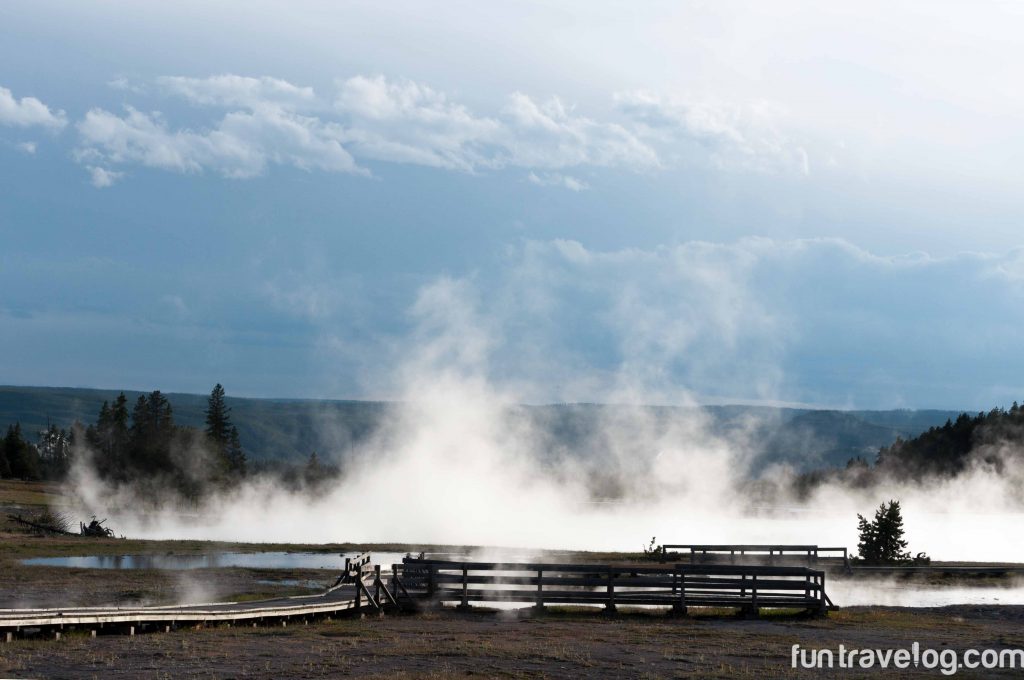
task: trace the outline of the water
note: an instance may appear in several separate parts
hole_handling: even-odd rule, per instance
[[[1003,586],[979,585],[955,585],[943,586],[901,583],[893,580],[845,580],[835,579],[826,584],[826,591],[834,603],[840,606],[891,606],[914,607],[937,607],[955,605],[1024,605],[1024,589],[1018,580]]]
[[[161,554],[73,556],[33,558],[22,560],[22,564],[97,569],[151,569],[186,570],[208,568],[227,568],[231,567],[277,569],[321,569],[339,571],[343,568],[345,557],[356,557],[355,553],[338,554],[334,553],[287,552],[262,552],[252,553],[230,552],[205,554]],[[400,563],[405,553],[372,553],[373,562],[389,570],[392,563]]]

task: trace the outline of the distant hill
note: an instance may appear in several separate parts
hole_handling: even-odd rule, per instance
[[[845,463],[858,455],[873,461],[879,449],[901,439],[908,439],[958,416],[955,411],[840,411],[729,405],[701,407],[711,429],[720,434],[744,432],[755,452],[755,470],[774,462],[786,462],[802,470]],[[293,460],[306,458],[313,450],[326,457],[344,459],[386,419],[390,405],[384,402],[239,398],[228,396],[227,401],[249,457],[255,460]],[[76,420],[86,423],[94,422],[103,400],[113,400],[120,391],[95,389],[0,386],[0,426],[19,421],[27,434],[42,430],[50,423],[66,428]],[[589,403],[517,407],[518,416],[539,433],[537,447],[550,456],[566,455],[602,457],[610,445],[601,437],[598,422],[605,421],[622,407]],[[167,393],[178,424],[203,427],[207,395]],[[693,408],[656,406],[644,408],[655,428],[669,427],[673,420],[693,417]],[[125,390],[130,405],[141,393]]]

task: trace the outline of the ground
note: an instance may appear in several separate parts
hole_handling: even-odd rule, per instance
[[[537,677],[558,678],[694,678],[879,677],[878,672],[791,670],[790,653],[792,644],[822,648],[909,647],[914,640],[934,649],[980,647],[1024,647],[1024,608],[986,608],[927,610],[847,610],[833,613],[827,620],[783,619],[740,620],[720,613],[677,619],[629,613],[610,618],[600,614],[551,612],[542,616],[521,617],[507,613],[432,611],[416,615],[344,620],[286,627],[189,629],[131,637],[69,635],[59,641],[21,640],[0,646],[0,675],[23,677],[102,678],[198,678],[265,677],[314,678],[350,676],[365,678]],[[942,673],[922,670],[901,673],[899,677],[937,677]],[[956,677],[991,677],[991,672],[973,675],[965,671]],[[1008,678],[1020,672],[1004,671]]]
[[[822,619],[780,614],[747,621],[724,611],[694,611],[686,618],[670,618],[660,613],[623,611],[612,617],[591,611],[550,609],[543,615],[477,609],[468,613],[430,608],[417,614],[315,622],[285,627],[183,629],[137,636],[65,634],[60,641],[24,638],[0,645],[0,677],[122,678],[331,677],[351,675],[363,678],[548,677],[700,678],[879,677],[879,672],[791,670],[791,645],[823,649],[909,647],[916,640],[924,649],[1024,648],[1024,607],[994,606],[932,609],[845,608]],[[24,557],[81,554],[122,554],[232,550],[351,550],[353,546],[268,546],[35,536],[0,519],[0,607],[174,602],[186,597],[231,600],[309,591],[292,583],[330,579],[332,575],[321,570],[208,569],[185,574],[155,570],[108,570],[29,566],[19,563]],[[1,482],[0,511],[29,512],[45,506],[57,491],[44,485]],[[899,677],[943,677],[938,670],[901,671]],[[992,677],[992,670],[973,675],[964,669],[956,677]]]

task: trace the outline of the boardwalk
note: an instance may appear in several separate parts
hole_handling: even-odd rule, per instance
[[[371,564],[369,554],[347,563],[336,583],[321,594],[258,601],[139,607],[104,607],[0,610],[0,632],[7,641],[23,635],[40,635],[58,638],[69,630],[133,635],[149,631],[169,631],[182,626],[208,625],[286,625],[344,615],[417,609],[418,604],[456,602],[467,608],[470,602],[497,603],[521,603],[543,609],[546,604],[601,605],[610,612],[623,605],[665,607],[678,614],[685,614],[688,607],[733,607],[754,615],[762,608],[796,608],[822,615],[833,607],[825,592],[825,572],[797,566],[678,564],[670,566],[453,562],[409,557],[386,572]]]
[[[286,625],[290,622],[329,617],[349,612],[355,608],[355,585],[345,585],[318,595],[300,596],[242,603],[214,603],[173,606],[65,608],[51,609],[12,609],[0,610],[0,628],[8,641],[18,634],[37,630],[58,635],[63,631],[70,629],[88,630],[95,634],[102,632],[116,632],[132,634],[149,630],[170,630],[180,626],[216,623],[239,625],[274,624]]]

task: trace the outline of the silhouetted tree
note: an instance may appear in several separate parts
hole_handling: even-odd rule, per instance
[[[205,414],[206,427],[205,432],[217,460],[217,476],[239,477],[246,473],[246,458],[242,448],[238,431],[231,421],[230,416],[231,409],[227,406],[224,387],[218,382],[211,392]]]
[[[226,405],[224,388],[218,382],[211,392],[205,414],[206,429],[205,431],[210,440],[225,449],[229,445],[232,425],[230,419],[230,408]]]
[[[873,521],[869,521],[858,513],[858,530],[859,534],[858,551],[860,559],[869,564],[890,564],[910,561],[910,554],[906,551],[907,541],[903,539],[904,533],[903,522],[899,501],[891,500],[888,504],[882,503],[876,511]]]
[[[145,396],[140,395],[132,411],[132,421],[129,434],[130,467],[147,473],[168,472],[173,470],[170,452],[175,433],[175,429],[171,405],[160,391],[156,390]]]
[[[242,447],[239,434],[237,427],[232,425],[227,457],[228,467],[229,472],[238,476],[244,476],[247,472],[247,458]]]
[[[9,426],[3,441],[4,453],[10,469],[11,477],[28,480],[38,480],[42,478],[42,466],[37,449],[23,438],[19,422]]]

